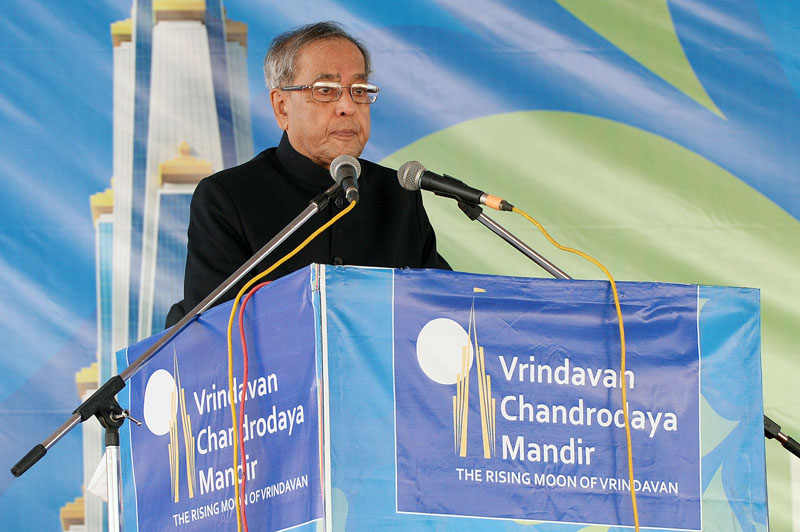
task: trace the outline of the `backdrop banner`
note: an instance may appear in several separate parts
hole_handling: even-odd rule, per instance
[[[379,97],[370,108],[370,137],[360,157],[394,169],[415,160],[437,174],[447,173],[476,188],[504,198],[541,221],[557,241],[598,258],[618,280],[759,288],[764,411],[791,436],[800,436],[798,328],[800,321],[800,100],[800,3],[796,0],[657,0],[653,1],[487,0],[296,0],[291,2],[238,0],[58,2],[5,1],[0,24],[0,335],[5,340],[0,356],[0,450],[7,472],[0,477],[0,530],[106,529],[104,502],[86,489],[103,452],[103,432],[94,419],[62,437],[42,462],[18,479],[7,473],[16,461],[60,426],[89,394],[118,372],[116,352],[161,331],[169,308],[182,298],[190,204],[195,185],[206,176],[248,160],[278,143],[283,132],[275,121],[263,72],[264,57],[274,37],[300,25],[332,19],[368,46]],[[548,275],[479,223],[470,223],[453,201],[423,191],[424,208],[436,233],[437,250],[456,271],[519,277]],[[766,445],[772,528],[800,532],[800,462],[773,440]],[[502,212],[496,220],[575,279],[602,279],[600,271],[580,257],[558,252],[522,218]],[[715,402],[716,432],[737,439],[746,423],[739,404]],[[501,354],[522,364],[561,366],[540,354],[494,353],[486,345],[487,373],[495,386],[511,386],[492,366]],[[702,491],[741,466],[717,452],[703,458]],[[643,378],[635,369],[630,413],[641,407]],[[589,385],[577,388],[585,408],[593,408]],[[717,381],[737,390],[744,382],[719,375]],[[701,430],[700,447],[720,443]],[[700,414],[709,401],[701,378]],[[479,343],[482,339],[481,313],[487,309],[477,305]],[[517,428],[538,428],[541,423],[516,421]],[[497,432],[497,453],[502,452],[502,433]],[[675,411],[680,432],[686,422]],[[476,424],[468,418],[468,439]]]
[[[626,361],[623,373],[617,314],[608,282],[540,280],[433,271],[312,266],[260,289],[245,312],[250,370],[244,381],[240,343],[234,342],[234,384],[237,410],[244,395],[245,497],[249,525],[261,530],[280,530],[301,525],[314,529],[326,518],[330,530],[529,530],[576,531],[586,526],[629,527],[633,522],[625,431],[626,412],[630,425],[640,525],[655,530],[760,530],[767,525],[766,485],[761,401],[759,295],[757,290],[657,283],[618,283],[626,336]],[[235,530],[233,440],[226,359],[230,302],[205,314],[169,343],[124,389],[132,417],[144,419],[146,426],[125,428],[126,525],[133,530]],[[146,349],[152,339],[127,349],[127,363]],[[739,411],[737,424],[727,422],[733,405]]]

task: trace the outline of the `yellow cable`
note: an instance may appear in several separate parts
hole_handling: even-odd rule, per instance
[[[627,406],[626,379],[625,375],[626,367],[626,348],[623,318],[615,281],[609,271],[598,261],[582,251],[563,246],[554,240],[540,223],[526,213],[515,207],[511,210],[521,215],[536,226],[553,245],[561,250],[576,254],[593,263],[606,275],[610,282],[615,303],[619,326],[619,333],[621,345],[621,375],[622,397],[622,408],[624,415],[630,488],[633,513],[635,530],[639,532],[639,521],[634,482],[634,475],[630,426]]]
[[[294,249],[271,266],[245,284],[235,297],[230,315],[227,334],[228,358],[228,368],[230,401],[233,424],[233,454],[235,481],[235,496],[237,515],[237,531],[241,532],[242,526],[241,513],[241,503],[239,498],[238,459],[238,429],[236,409],[233,399],[235,395],[233,380],[233,358],[232,333],[237,307],[242,296],[257,282],[272,272],[295,255],[313,240],[355,207],[357,201],[353,201],[342,211],[314,232]],[[243,475],[247,474],[243,470]]]

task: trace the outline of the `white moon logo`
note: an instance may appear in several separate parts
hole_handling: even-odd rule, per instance
[[[424,373],[435,382],[442,384],[451,385],[457,383],[458,375],[462,372],[463,354],[464,347],[468,348],[467,373],[473,364],[473,349],[470,343],[469,336],[462,326],[453,320],[446,318],[438,318],[428,322],[422,329],[417,337],[416,350],[419,364]]]
[[[177,408],[177,390],[175,381],[168,371],[159,369],[151,375],[147,383],[145,391],[143,412],[146,425],[153,434],[159,436],[168,433],[170,428],[170,422],[175,419]]]

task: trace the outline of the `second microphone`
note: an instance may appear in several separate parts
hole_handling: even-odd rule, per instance
[[[430,191],[440,196],[447,197],[470,204],[476,205],[480,204],[500,211],[513,211],[513,205],[499,197],[488,194],[480,190],[471,187],[459,180],[447,175],[440,175],[430,171],[417,161],[407,161],[398,170],[398,180],[403,188],[414,191],[422,189]]]

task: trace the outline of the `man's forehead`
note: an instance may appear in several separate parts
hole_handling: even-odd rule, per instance
[[[342,73],[340,69],[346,59],[357,55],[358,59],[354,74],[344,73],[351,79],[367,79],[365,62],[362,52],[354,43],[345,39],[336,38],[319,40],[309,43],[299,50],[296,60],[297,72],[316,80],[341,80]]]

